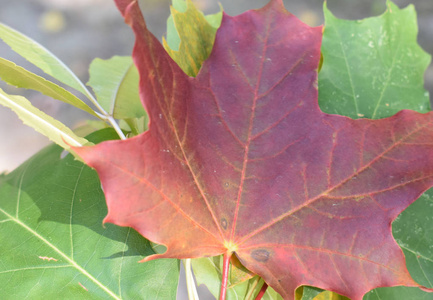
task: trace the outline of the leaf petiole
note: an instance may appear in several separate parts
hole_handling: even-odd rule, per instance
[[[91,101],[91,103],[101,112],[99,113],[95,111],[102,119],[110,123],[115,131],[119,135],[120,139],[125,140],[126,138],[118,123],[116,121],[113,116],[106,112],[105,110],[99,103],[96,99],[90,92],[89,90],[79,78],[68,67],[59,60],[61,64],[63,64],[65,68],[65,69],[69,70],[72,76],[76,79],[78,83],[82,88],[85,92],[86,97]]]
[[[233,253],[234,252],[226,252],[223,257],[223,261],[222,278],[221,285],[220,298],[218,299],[223,300],[227,299],[226,298],[227,289],[228,283],[228,277],[230,265],[230,260]]]

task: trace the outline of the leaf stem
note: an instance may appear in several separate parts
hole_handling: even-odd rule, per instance
[[[121,139],[125,141],[126,137],[120,127],[116,121],[113,117],[113,116],[109,115],[90,92],[86,86],[84,84],[69,68],[65,65],[63,66],[69,70],[70,70],[71,75],[76,79],[85,92],[87,97],[100,112],[102,114],[98,114],[100,117],[110,123]]]
[[[89,90],[84,84],[68,66],[66,66],[59,58],[59,63],[61,63],[65,69],[66,69],[70,72],[71,76],[73,76],[85,92],[85,94],[87,97],[95,107],[99,110],[101,114],[98,113],[99,116],[106,121],[110,123],[116,132],[122,140],[126,140],[126,137],[118,124],[114,118],[105,111],[103,107],[99,104],[95,97],[91,94]]]
[[[219,300],[225,300],[226,298],[227,289],[228,283],[228,279],[230,263],[230,259],[232,255],[232,252],[226,252],[223,257],[223,263],[222,276],[221,287],[220,296]]]
[[[262,299],[262,298],[266,292],[266,291],[268,287],[267,283],[265,281],[264,283],[258,294],[255,299],[255,300],[259,300]]]
[[[122,140],[125,140],[126,138],[120,127],[114,118],[105,111],[103,107],[99,104],[95,97],[94,97],[86,86],[70,68],[46,48],[44,48],[47,52],[51,54],[65,70],[67,70],[80,86],[85,93],[85,95],[90,101],[100,112],[101,113],[96,112],[100,118],[110,123],[113,128]]]
[[[184,259],[183,262],[185,270],[186,276],[186,282],[187,286],[188,298],[190,300],[199,300],[199,299],[192,271],[191,260],[192,259]]]
[[[86,86],[78,77],[66,64],[50,51],[41,45],[37,43],[40,47],[41,47],[48,53],[54,57],[57,61],[75,80],[80,86],[85,93],[85,95],[91,102],[100,112],[99,116],[104,120],[110,123],[119,136],[122,140],[126,139],[126,137],[123,133],[115,119],[105,111],[101,105],[98,102],[95,97],[91,94],[89,90]]]
[[[126,137],[118,124],[115,119],[111,116],[105,116],[107,117],[106,120],[111,124],[118,135],[119,135],[120,139],[125,140],[126,138]]]

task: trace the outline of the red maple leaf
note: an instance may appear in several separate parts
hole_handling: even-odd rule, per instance
[[[133,56],[141,75],[140,88],[142,100],[150,116],[149,132],[127,140],[105,142],[96,146],[76,149],[79,155],[98,172],[105,192],[109,211],[105,221],[134,228],[148,239],[167,247],[167,252],[145,258],[191,258],[234,253],[247,268],[260,276],[286,299],[293,299],[296,287],[310,285],[333,291],[356,300],[373,288],[398,285],[417,286],[406,269],[404,255],[391,235],[391,224],[397,215],[433,184],[433,114],[421,114],[407,110],[383,120],[352,119],[323,113],[317,103],[317,77],[322,29],[307,26],[285,10],[281,0],[271,1],[266,7],[234,17],[224,16],[211,54],[196,78],[187,77],[164,50],[158,41],[147,29],[137,2],[132,0],[117,0],[117,5],[137,36]]]

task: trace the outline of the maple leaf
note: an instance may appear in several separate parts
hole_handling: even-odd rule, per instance
[[[169,56],[158,41],[147,29],[137,2],[130,0],[117,0],[116,4],[137,35],[133,56],[141,76],[140,91],[143,103],[150,116],[149,130],[143,134],[124,141],[111,141],[75,150],[88,164],[97,170],[106,194],[108,214],[104,221],[132,227],[148,239],[168,247],[165,253],[147,257],[144,261],[159,258],[192,258],[235,253],[244,266],[261,277],[286,299],[294,299],[296,287],[308,285],[336,292],[356,300],[373,288],[400,285],[420,287],[410,276],[406,268],[404,255],[391,235],[391,223],[397,215],[433,184],[433,115],[404,110],[389,118],[380,120],[354,119],[322,113],[317,104],[317,70],[319,62],[322,27],[311,28],[286,11],[281,0],[274,0],[262,9],[250,11],[235,17],[224,16],[211,54],[196,78],[188,77]]]

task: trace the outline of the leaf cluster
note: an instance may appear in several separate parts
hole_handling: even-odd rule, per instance
[[[41,45],[4,24],[0,24],[0,37],[14,51],[42,70],[48,77],[44,78],[0,57],[0,79],[15,87],[35,90],[55,100],[62,101],[89,113],[89,122],[83,129],[73,130],[36,108],[24,96],[10,95],[0,89],[0,104],[10,108],[26,123],[56,143],[39,152],[14,171],[0,176],[0,280],[8,284],[0,285],[0,293],[8,299],[56,297],[82,299],[175,299],[181,262],[176,259],[153,260],[140,265],[135,262],[161,251],[133,229],[109,224],[101,226],[107,211],[104,195],[96,172],[81,162],[72,147],[96,144],[104,141],[134,137],[147,130],[149,119],[141,103],[139,93],[139,75],[131,57],[114,57],[108,60],[95,59],[89,69],[90,79],[87,85],[83,84],[64,63]],[[386,12],[380,16],[357,21],[338,20],[324,5],[325,24],[321,51],[323,62],[318,81],[320,107],[325,113],[345,115],[354,119],[363,118],[379,119],[391,116],[405,108],[425,113],[431,111],[428,94],[423,87],[423,75],[431,58],[416,43],[417,30],[416,17],[413,5],[401,10],[389,0]],[[194,7],[191,1],[174,0],[163,45],[169,55],[185,73],[192,77],[197,76],[203,63],[211,53],[217,30],[221,23],[222,13],[206,16]],[[392,223],[393,236],[405,254],[408,270],[416,282],[425,287],[433,288],[433,229],[430,224],[433,213],[433,190],[428,190]],[[251,273],[234,257],[228,279],[227,299],[254,299],[265,283],[260,277]],[[215,297],[219,297],[223,268],[223,256],[192,259],[191,263],[198,284],[205,284]],[[375,289],[365,295],[364,299],[433,299],[433,294],[426,293],[415,287],[388,287]],[[308,286],[301,286],[296,292],[296,299],[346,299],[338,294]],[[261,299],[283,299],[273,288],[268,288]],[[72,155],[62,156],[63,150],[70,151]],[[83,132],[92,133],[84,137]],[[165,222],[164,218],[154,222]]]

